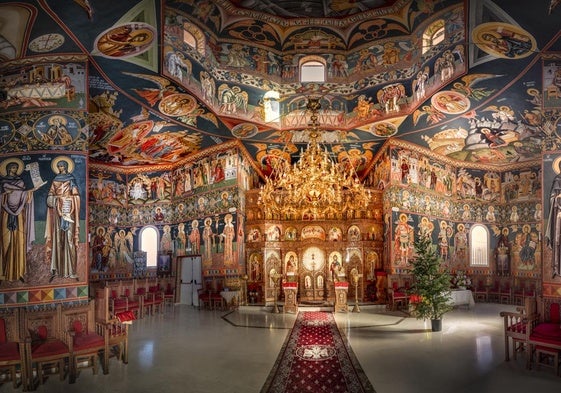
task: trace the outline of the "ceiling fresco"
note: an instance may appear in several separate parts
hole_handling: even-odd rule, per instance
[[[548,0],[535,1],[530,9],[514,0],[440,1],[329,0],[295,1],[212,0],[72,1],[0,1],[0,55],[4,64],[0,79],[0,110],[7,113],[0,129],[0,140],[14,148],[22,148],[23,138],[12,137],[27,122],[21,118],[28,111],[37,112],[32,121],[42,117],[41,111],[60,111],[68,124],[79,124],[73,134],[87,133],[91,162],[128,168],[175,165],[216,144],[235,141],[255,159],[255,166],[265,174],[271,158],[297,159],[299,150],[307,143],[310,114],[305,110],[309,97],[320,97],[321,141],[337,160],[355,163],[361,174],[375,158],[377,152],[391,137],[412,143],[430,152],[472,165],[506,165],[538,159],[544,150],[558,149],[561,130],[561,74],[560,9]],[[325,82],[299,82],[300,61],[308,56],[325,64]],[[89,112],[87,121],[62,114],[68,110]],[[273,104],[279,107],[279,115],[269,120],[265,113]],[[265,95],[269,91],[277,92],[279,99],[271,101]],[[59,87],[61,94],[48,90]]]

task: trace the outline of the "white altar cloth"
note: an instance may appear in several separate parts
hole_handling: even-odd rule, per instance
[[[471,290],[451,290],[451,298],[450,303],[454,306],[467,305],[471,309],[475,304],[474,298]]]

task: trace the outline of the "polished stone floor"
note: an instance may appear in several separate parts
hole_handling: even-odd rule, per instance
[[[149,316],[135,322],[131,328],[130,341],[130,360],[127,366],[113,358],[110,362],[110,374],[93,375],[91,370],[82,370],[75,385],[52,376],[36,390],[39,392],[117,392],[246,393],[259,392],[295,319],[295,314],[274,314],[258,307],[243,307],[234,311],[206,311],[183,305],[167,309],[163,315]],[[336,313],[336,321],[347,336],[354,351],[377,393],[469,393],[501,392],[518,393],[560,391],[561,379],[550,369],[526,370],[524,355],[505,363],[501,310],[514,310],[512,306],[478,303],[471,309],[464,307],[457,308],[445,315],[442,332],[433,333],[425,322],[398,312],[388,313],[382,306],[363,306],[360,313]],[[15,391],[10,384],[2,384],[0,392],[21,391],[21,387]]]

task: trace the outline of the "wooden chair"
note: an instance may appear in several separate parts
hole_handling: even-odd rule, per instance
[[[122,281],[122,291],[121,296],[127,299],[127,304],[128,306],[126,311],[130,311],[134,312],[137,319],[143,318],[144,314],[144,305],[143,303],[144,297],[136,294],[136,284],[135,280]]]
[[[167,306],[172,306],[172,308],[175,304],[175,288],[172,284],[171,282],[168,282],[164,291],[164,305],[167,309]]]
[[[505,345],[505,360],[510,361],[510,351],[511,345],[514,359],[517,359],[517,353],[525,350],[527,347],[529,333],[527,328],[528,322],[528,318],[538,318],[536,311],[536,303],[534,299],[528,298],[524,307],[518,307],[516,312],[500,312],[500,316],[503,317],[504,325],[503,324]]]
[[[25,346],[24,341],[20,339],[19,318],[19,309],[6,309],[0,313],[0,375],[4,375],[4,381],[11,380],[15,390],[20,385],[26,386],[27,375],[26,377]],[[19,375],[19,383],[18,380],[18,373]]]
[[[561,307],[556,298],[547,298],[549,299],[537,298],[539,320],[535,323],[529,324],[527,328],[529,333],[528,342],[530,348],[527,358],[527,368],[530,369],[535,356],[536,365],[552,367],[558,375],[559,369],[559,351],[561,351],[561,331],[559,327],[561,320]]]
[[[492,286],[488,288],[487,294],[487,298],[489,302],[493,302],[500,303],[501,287],[501,280],[496,278],[493,282]]]
[[[475,284],[472,289],[473,294],[474,296],[474,300],[477,302],[487,302],[488,300],[488,289],[483,278],[479,278],[474,280]]]
[[[520,306],[524,305],[525,293],[525,287],[526,283],[525,280],[519,278],[515,278],[515,281],[512,290],[512,299],[514,304]]]
[[[499,290],[499,297],[500,303],[505,304],[511,304],[512,300],[513,292],[511,284],[511,279],[509,278],[503,278],[500,285]]]
[[[529,297],[532,298],[536,299],[538,295],[537,286],[537,281],[534,279],[527,279],[526,281],[525,279],[524,292],[524,297],[525,299]]]
[[[117,282],[114,282],[107,285],[109,297],[108,296],[109,305],[109,309],[113,314],[124,311],[128,311],[128,298],[122,296],[122,292],[121,281]]]
[[[27,385],[28,390],[35,390],[38,384],[43,384],[45,375],[48,371],[53,369],[57,370],[60,380],[64,380],[67,374],[70,370],[70,361],[72,354],[72,341],[68,340],[68,336],[62,328],[61,319],[61,306],[57,304],[56,309],[42,310],[38,311],[30,310],[25,310],[23,320],[23,331],[26,332],[25,342],[26,358],[26,367],[28,380]],[[36,374],[37,381],[33,378]]]
[[[157,314],[162,314],[164,310],[163,311],[165,300],[165,294],[163,289],[161,289],[158,283],[154,283],[154,285],[148,285],[148,292],[147,297],[152,304],[152,314],[159,313]]]
[[[145,286],[141,286],[136,288],[135,294],[137,298],[142,298],[142,307],[141,314],[144,315],[151,315],[153,312],[153,308],[154,304],[153,297],[148,292],[147,288]]]
[[[199,309],[205,309],[209,310],[212,309],[212,302],[210,294],[210,291],[203,288],[199,289],[198,288],[198,293]]]
[[[399,277],[395,275],[389,275],[388,278],[388,285],[389,283],[388,292],[388,299],[389,301],[388,306],[390,310],[407,309],[408,305],[409,294],[408,294],[403,286],[400,286]]]
[[[128,335],[129,325],[133,323],[133,320],[120,320],[116,315],[111,312],[109,304],[109,287],[99,288],[96,291],[95,313],[96,327],[98,334],[105,334],[107,339],[107,344],[108,350],[105,357],[106,361],[106,371],[109,372],[109,364],[108,359],[113,356],[124,363],[128,364]],[[116,314],[120,316],[126,313],[130,313],[127,311],[123,311]]]
[[[101,358],[102,362],[103,374],[108,374],[108,339],[106,329],[101,329],[96,327],[95,314],[95,299],[85,305],[73,306],[63,308],[62,313],[63,328],[69,336],[68,340],[72,342],[72,351],[70,365],[70,377],[72,382],[77,378],[79,369],[84,368],[92,368],[93,374],[97,374],[98,363]]]

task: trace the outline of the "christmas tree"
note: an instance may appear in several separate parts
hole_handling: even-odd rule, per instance
[[[411,273],[414,275],[414,283],[411,291],[416,295],[418,300],[414,305],[414,309],[417,319],[426,319],[437,320],[441,319],[444,314],[452,309],[452,305],[450,301],[451,278],[447,270],[441,269],[439,259],[429,237],[423,236],[414,242],[416,257],[412,264],[413,266]]]

